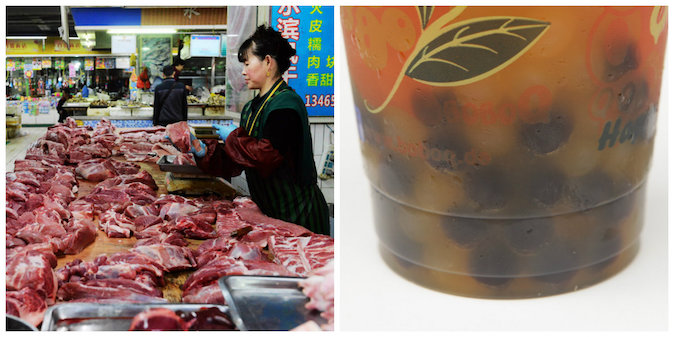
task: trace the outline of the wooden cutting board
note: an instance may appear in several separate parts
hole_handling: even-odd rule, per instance
[[[56,270],[77,258],[83,261],[93,261],[95,257],[103,254],[108,255],[120,252],[124,252],[132,249],[137,240],[135,237],[127,238],[109,238],[104,232],[99,229],[97,236],[94,242],[88,246],[81,252],[75,255],[66,255],[58,258]],[[166,273],[165,276],[166,284],[163,289],[164,297],[170,302],[176,303],[181,301],[182,291],[180,287],[193,271]],[[153,163],[144,163],[140,162],[141,170],[145,170],[150,173],[158,186],[157,196],[168,193],[166,189],[165,178],[165,172],[160,171],[158,165]],[[77,197],[81,196],[88,195],[94,188],[98,182],[91,182],[84,180],[78,178],[79,186]],[[190,243],[188,247],[196,250],[204,240],[199,240],[187,239]],[[113,160],[126,161],[123,156],[112,157]]]

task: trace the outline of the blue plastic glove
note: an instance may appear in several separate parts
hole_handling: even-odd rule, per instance
[[[190,134],[190,146],[189,153],[193,153],[195,157],[200,158],[204,157],[206,153],[206,145],[202,142],[204,141],[199,140],[201,151],[197,152],[195,147],[192,145],[193,141],[197,138],[192,134]]]
[[[231,132],[235,130],[238,127],[233,124],[227,125],[223,125],[213,124],[213,127],[217,130],[217,134],[218,134],[221,140],[225,141]]]

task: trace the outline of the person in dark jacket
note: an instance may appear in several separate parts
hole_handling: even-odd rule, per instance
[[[173,77],[176,69],[172,66],[165,66],[162,71],[165,79],[155,90],[153,110],[153,125],[159,125],[164,126],[181,121],[187,121],[187,91],[184,84],[176,81]]]
[[[70,92],[68,88],[64,88],[63,90],[60,98],[57,105],[57,111],[59,115],[58,123],[63,123],[67,117],[71,116],[71,114],[68,114],[65,109],[64,105],[71,96],[70,97]]]
[[[244,63],[243,75],[249,89],[258,89],[260,93],[243,107],[240,127],[216,125],[220,139],[224,140],[224,146],[209,143],[204,158],[197,160],[199,166],[208,170],[210,166],[217,165],[223,167],[228,165],[228,161],[217,157],[224,156],[234,163],[235,169],[227,168],[233,176],[244,170],[252,199],[267,216],[298,224],[318,234],[330,234],[329,211],[326,201],[317,184],[317,174],[313,157],[312,142],[307,113],[303,99],[283,80],[282,75],[290,66],[290,59],[296,52],[278,31],[264,25],[258,27],[254,34],[241,45],[238,54],[239,61]]]

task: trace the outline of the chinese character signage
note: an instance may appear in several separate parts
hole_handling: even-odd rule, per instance
[[[291,58],[291,64],[289,69],[283,76],[284,80],[304,99],[309,116],[334,116],[334,22],[334,8],[330,6],[273,6],[271,23],[290,43],[296,49],[297,55]]]
[[[9,39],[6,42],[6,54],[22,54],[39,53],[43,51],[42,42],[41,40],[27,40],[19,39],[15,40]]]

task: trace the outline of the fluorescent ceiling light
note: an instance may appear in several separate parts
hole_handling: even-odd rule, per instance
[[[113,29],[108,29],[107,32],[109,34],[171,34],[176,33],[176,28],[147,28],[143,29],[141,26],[137,28]]]
[[[48,38],[45,36],[7,36],[6,39],[22,39],[33,40],[38,39],[45,40]]]

